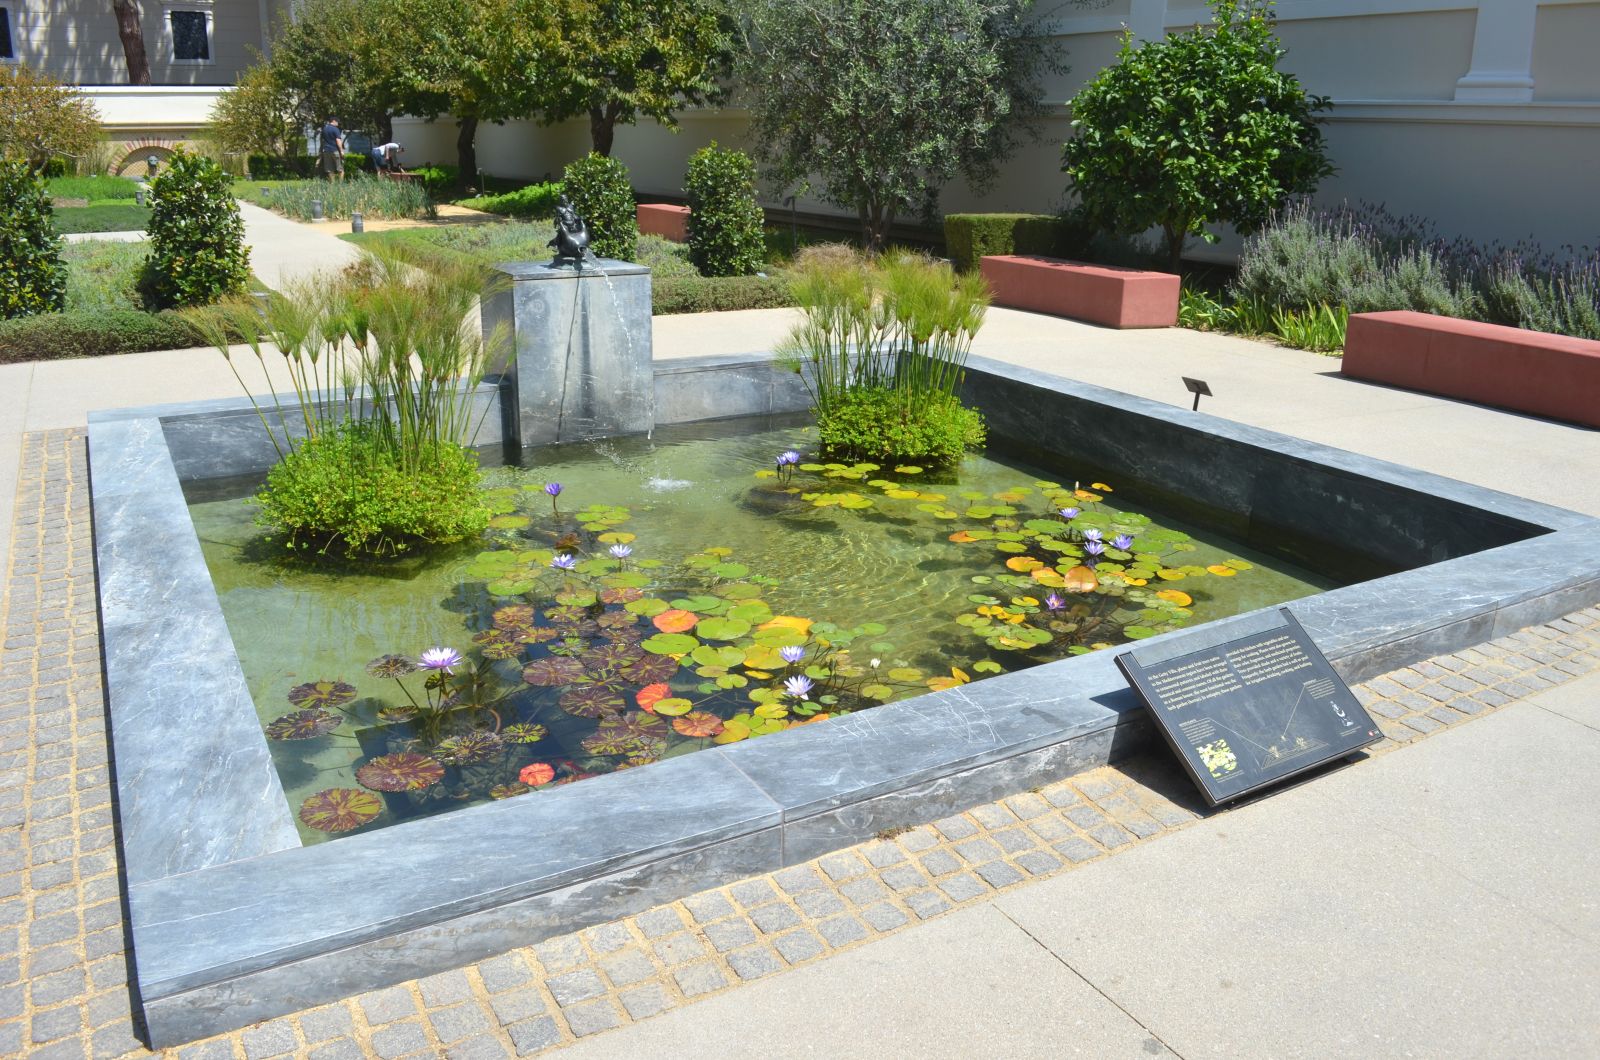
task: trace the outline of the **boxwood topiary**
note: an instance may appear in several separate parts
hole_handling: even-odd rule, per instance
[[[216,161],[178,149],[169,158],[166,167],[152,182],[152,210],[148,228],[152,248],[143,268],[141,285],[147,304],[159,308],[183,307],[210,304],[222,296],[243,291],[249,274],[248,253],[243,240],[243,222],[228,179]]]
[[[977,267],[982,257],[992,255],[1027,254],[1054,255],[1059,253],[1064,234],[1062,221],[1055,216],[1016,213],[946,214],[944,224],[947,253],[958,270],[967,271]]]
[[[587,224],[591,237],[590,248],[596,256],[631,262],[635,254],[638,235],[636,206],[626,166],[618,160],[591,152],[588,156],[570,163],[564,170],[562,181],[565,192],[578,214]]]
[[[53,212],[44,181],[35,176],[23,161],[0,161],[0,281],[0,318],[9,319],[38,313],[58,311],[64,307],[67,271],[61,259],[61,240],[54,228]]]
[[[754,163],[744,152],[719,148],[715,141],[689,158],[684,188],[690,209],[688,236],[691,260],[703,276],[732,276],[753,274],[761,269],[765,259],[764,212],[756,200]]]

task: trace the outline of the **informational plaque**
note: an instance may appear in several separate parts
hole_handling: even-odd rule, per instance
[[[1212,623],[1179,637],[1117,655],[1116,662],[1211,805],[1229,801],[1351,753],[1382,738],[1379,729],[1290,612],[1283,610]]]

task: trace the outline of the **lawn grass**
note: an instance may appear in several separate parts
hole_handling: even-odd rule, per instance
[[[60,233],[111,232],[120,231],[143,231],[148,224],[151,214],[150,208],[129,202],[113,202],[79,207],[56,207],[54,211],[55,228]]]
[[[47,181],[47,193],[54,199],[69,199],[84,200],[91,204],[118,202],[134,202],[138,182],[127,178],[104,175],[81,177],[62,177],[52,178]]]

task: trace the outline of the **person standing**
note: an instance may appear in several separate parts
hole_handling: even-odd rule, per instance
[[[320,165],[325,179],[342,181],[344,173],[344,158],[345,140],[336,118],[330,116],[322,128],[320,138]]]

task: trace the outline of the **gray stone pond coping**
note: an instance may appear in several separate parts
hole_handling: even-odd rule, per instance
[[[1102,764],[1151,738],[1139,704],[1106,652],[1060,661],[772,736],[302,848],[184,504],[183,484],[262,470],[272,459],[252,410],[234,401],[91,414],[89,456],[113,757],[138,988],[153,1046],[164,1047],[461,964],[858,842],[886,828],[921,823]],[[1130,395],[974,359],[965,394],[983,407],[996,437],[1040,455],[1055,451],[1129,486],[1118,497],[1197,491],[1226,530],[1263,546],[1293,538],[1304,551],[1343,550],[1375,569],[1412,568],[1294,602],[1288,606],[1347,679],[1361,679],[1554,617],[1600,600],[1600,520]],[[804,409],[800,379],[755,355],[671,360],[654,366],[658,423]],[[499,423],[496,389],[477,395],[489,425]]]

